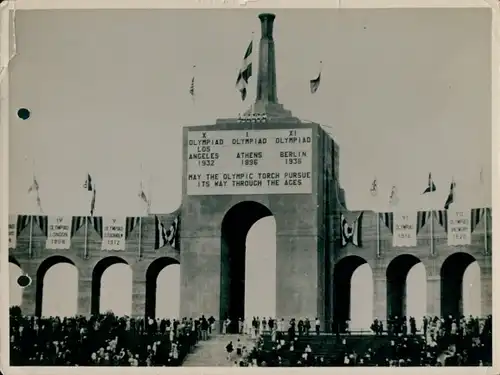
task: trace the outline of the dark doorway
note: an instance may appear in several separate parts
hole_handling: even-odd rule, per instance
[[[459,252],[451,255],[444,261],[441,270],[441,316],[447,316],[458,317],[462,315],[463,311],[463,278],[466,270],[470,264],[477,260],[471,255],[463,252]]]
[[[225,215],[222,221],[221,230],[221,281],[220,304],[220,319],[224,320],[228,318],[233,322],[229,328],[233,333],[237,330],[239,317],[244,319],[245,305],[245,272],[246,238],[249,230],[257,221],[265,217],[273,216],[272,212],[262,204],[252,201],[244,201],[233,206]]]
[[[100,305],[101,285],[102,277],[105,271],[111,266],[117,264],[128,264],[125,260],[119,257],[115,256],[110,256],[100,260],[95,266],[92,273],[92,282],[91,305],[91,315],[98,315],[100,312]]]
[[[334,273],[333,277],[334,281],[333,310],[332,332],[344,332],[346,328],[346,321],[350,320],[351,294],[351,283],[354,272],[362,265],[366,263],[366,260],[358,256],[352,255],[343,258],[336,262],[334,269]]]
[[[179,264],[178,260],[168,257],[161,257],[154,260],[149,266],[146,272],[146,295],[145,310],[145,314],[147,318],[156,318],[156,308],[157,302],[156,297],[158,277],[161,271],[167,267],[173,264]],[[179,288],[181,285],[172,285],[171,287]]]
[[[387,285],[387,319],[406,316],[407,308],[407,295],[406,290],[407,282],[407,278],[410,271],[416,264],[420,263],[420,261],[416,256],[408,254],[403,254],[394,258],[389,264],[386,271]]]

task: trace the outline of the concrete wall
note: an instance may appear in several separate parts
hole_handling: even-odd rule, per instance
[[[66,262],[74,264],[78,270],[78,314],[87,315],[91,313],[92,287],[92,274],[94,269],[99,262],[118,261],[123,259],[131,268],[133,273],[132,300],[132,315],[137,316],[143,316],[145,312],[146,278],[146,271],[155,259],[166,257],[178,262],[180,261],[179,251],[168,246],[154,251],[155,227],[155,220],[153,215],[142,219],[142,230],[141,241],[139,247],[139,230],[138,226],[131,232],[126,242],[125,251],[102,251],[100,238],[89,223],[87,235],[87,251],[85,251],[85,231],[83,225],[72,239],[70,250],[51,250],[45,249],[45,242],[46,238],[36,223],[33,224],[33,232],[30,251],[29,241],[30,224],[25,228],[17,239],[16,249],[9,249],[10,258],[21,266],[22,270],[32,278],[32,285],[23,290],[22,311],[26,314],[35,314],[36,306],[36,293],[38,281],[38,271],[41,265],[50,264],[57,256],[66,258]],[[157,215],[167,228],[174,219],[177,213],[166,215]]]

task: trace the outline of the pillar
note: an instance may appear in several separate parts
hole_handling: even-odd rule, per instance
[[[315,319],[317,316],[322,322],[324,319],[324,300],[318,276],[319,264],[324,264],[323,259],[319,259],[318,251],[318,237],[311,235],[289,235],[284,233],[277,235],[276,297],[276,310],[277,318],[283,318],[286,320],[293,318],[304,318]]]
[[[432,316],[441,316],[441,279],[440,275],[429,274],[426,281],[427,287],[427,295],[426,297],[427,301],[426,314]]]
[[[385,322],[387,321],[387,281],[385,269],[380,267],[375,267],[372,272],[373,272],[374,295],[373,308],[373,318],[376,318]],[[385,323],[384,329],[386,325]]]
[[[491,315],[492,313],[492,271],[491,267],[483,268],[481,270],[481,315],[484,316]]]
[[[23,289],[22,298],[21,309],[23,314],[28,316],[35,315],[36,311],[36,305],[37,297],[36,299],[37,291],[37,273],[38,265],[34,262],[28,260],[28,261],[21,262],[21,267],[23,271],[32,279],[32,283],[27,287]]]
[[[77,311],[77,315],[88,316],[91,314],[92,296],[92,268],[89,266],[82,266],[78,273],[78,294]]]
[[[221,279],[221,240],[220,236],[200,237],[190,237],[181,239],[181,249],[180,258],[181,297],[180,316],[185,317],[199,317],[202,313],[206,316],[214,316],[217,320],[226,318],[221,315],[220,307]]]
[[[146,288],[146,281],[143,273],[133,270],[132,293],[132,316],[136,318],[143,318],[145,315]]]

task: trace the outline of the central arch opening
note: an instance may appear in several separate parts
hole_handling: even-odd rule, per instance
[[[225,215],[222,221],[221,230],[221,281],[220,304],[220,320],[229,318],[232,322],[230,330],[234,332],[237,328],[238,319],[245,319],[245,286],[247,276],[246,267],[247,236],[250,229],[259,220],[273,215],[271,211],[265,206],[259,203],[252,201],[244,201],[233,206]],[[265,246],[266,239],[262,238],[262,246]],[[269,287],[276,288],[275,284]]]

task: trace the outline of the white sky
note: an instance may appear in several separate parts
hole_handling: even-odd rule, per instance
[[[11,212],[37,212],[34,199],[25,193],[31,182],[34,158],[45,213],[65,215],[88,213],[89,199],[81,187],[88,171],[93,175],[98,189],[96,215],[131,215],[144,212],[137,195],[140,177],[150,182],[153,212],[169,212],[179,207],[181,200],[181,129],[183,125],[209,124],[221,117],[235,116],[251,103],[242,103],[233,84],[252,31],[261,35],[256,11],[184,11],[180,10],[124,11],[19,11],[16,19],[18,55],[11,64],[11,119],[10,176]],[[381,196],[379,204],[384,204],[393,184],[398,186],[401,203],[415,208],[426,204],[421,196],[430,170],[439,189],[431,204],[442,208],[452,174],[469,205],[484,200],[477,192],[480,168],[484,168],[485,185],[491,186],[490,35],[485,9],[422,10],[281,10],[276,12],[275,33],[279,100],[298,117],[326,124],[340,145],[340,177],[347,194],[349,208],[372,208],[375,204],[368,191],[374,175],[378,177]],[[323,61],[322,84],[316,95],[309,94],[308,81],[317,74],[319,59]],[[188,92],[193,64],[196,64],[196,103],[194,107]],[[33,117],[26,121],[18,120],[15,113],[19,107],[30,108]],[[248,100],[255,96],[253,86]]]

